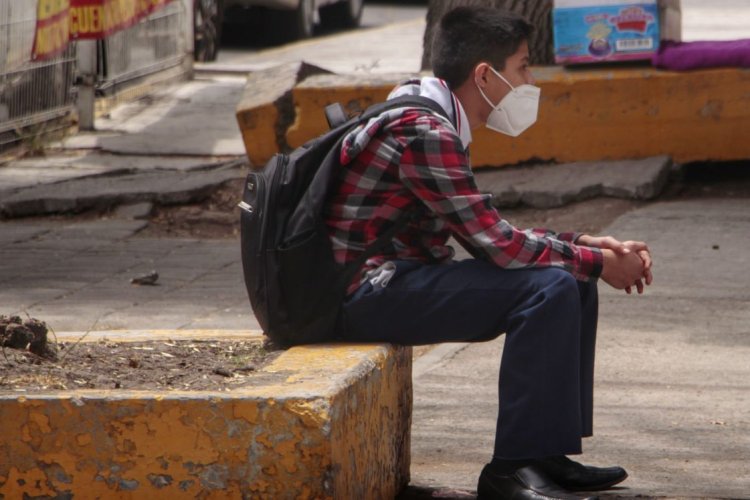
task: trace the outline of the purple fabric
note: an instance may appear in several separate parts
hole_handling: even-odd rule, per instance
[[[705,68],[722,67],[735,67],[750,68],[750,38],[732,41],[673,42],[669,41],[663,41],[659,50],[652,58],[652,62],[655,67],[677,71],[682,71]]]

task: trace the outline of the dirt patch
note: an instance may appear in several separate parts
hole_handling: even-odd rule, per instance
[[[599,234],[619,217],[630,211],[645,205],[645,202],[613,198],[597,198],[552,209],[533,209],[526,207],[499,210],[503,217],[517,227],[524,228],[543,228],[558,231],[573,231],[590,234]]]
[[[148,227],[139,235],[153,237],[239,238],[239,213],[237,205],[242,195],[243,179],[237,179],[223,185],[202,203],[180,206],[157,207]],[[525,228],[533,227],[546,228],[558,231],[577,231],[592,234],[599,234],[623,214],[650,203],[636,200],[601,197],[551,209],[538,209],[520,206],[501,210],[501,215],[518,227]],[[698,163],[682,166],[674,172],[665,190],[655,201],[704,198],[750,198],[750,162],[727,162],[723,163]]]
[[[239,226],[240,210],[237,205],[241,199],[245,179],[237,179],[226,183],[216,190],[204,201],[196,204],[175,206],[156,206],[149,221],[149,226],[138,234],[144,237],[178,237],[201,238],[238,238],[240,233]]]
[[[260,340],[239,341],[235,340],[185,341],[114,342],[110,341],[84,342],[56,342],[47,335],[48,330],[44,322],[34,319],[19,322],[20,318],[2,318],[4,322],[13,326],[2,334],[0,362],[0,390],[28,393],[55,390],[86,389],[172,390],[195,391],[203,390],[226,391],[253,384],[254,377],[260,369],[278,357],[281,351],[272,351]],[[15,326],[33,323],[37,332],[44,331],[44,350],[34,346],[36,340],[28,338],[23,329]]]

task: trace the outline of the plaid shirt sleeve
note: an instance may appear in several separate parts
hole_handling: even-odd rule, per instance
[[[448,224],[450,230],[473,249],[475,254],[481,256],[503,268],[513,269],[537,267],[559,267],[568,271],[579,280],[586,281],[601,274],[602,266],[602,256],[599,249],[578,246],[573,243],[580,234],[572,233],[557,234],[543,230],[519,230],[502,218],[490,202],[491,195],[480,193],[460,140],[452,131],[443,126],[437,125],[407,140],[400,159],[399,174],[404,185],[429,208]]]

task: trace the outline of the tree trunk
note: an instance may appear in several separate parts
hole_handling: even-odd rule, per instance
[[[458,6],[477,6],[502,8],[516,12],[524,16],[535,26],[535,30],[530,41],[531,64],[540,65],[550,65],[554,64],[551,12],[554,0],[430,0],[427,15],[427,24],[424,37],[423,47],[422,70],[432,69],[430,64],[432,40],[435,28],[444,14]]]

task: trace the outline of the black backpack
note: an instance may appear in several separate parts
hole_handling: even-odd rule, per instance
[[[261,171],[248,173],[241,204],[241,245],[244,279],[253,311],[265,334],[275,343],[282,346],[316,343],[334,340],[340,311],[348,286],[366,260],[390,243],[395,234],[407,225],[410,217],[404,217],[382,235],[355,261],[343,266],[335,263],[332,247],[322,215],[329,192],[339,175],[341,145],[347,133],[357,126],[389,110],[399,108],[416,108],[446,116],[444,110],[433,100],[417,96],[403,96],[370,107],[358,117],[347,120],[342,113],[335,119],[327,112],[331,130],[287,154],[280,153],[273,156]]]

